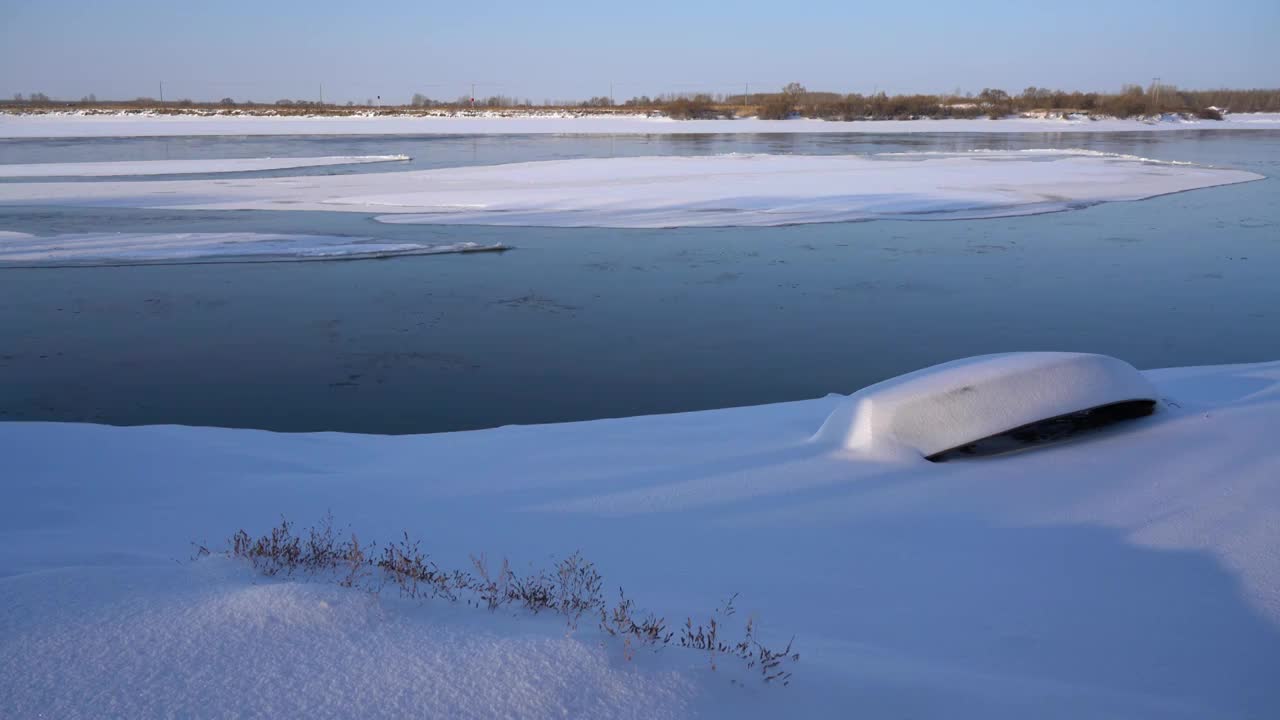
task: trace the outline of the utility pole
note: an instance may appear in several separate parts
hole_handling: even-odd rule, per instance
[[[163,81],[159,81],[159,99],[160,103],[164,103],[164,96]]]
[[[323,83],[319,83],[319,103],[322,107],[324,105],[323,94]]]
[[[609,94],[610,106],[614,105],[614,85],[612,80],[609,85]]]

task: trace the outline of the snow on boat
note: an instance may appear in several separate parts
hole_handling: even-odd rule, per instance
[[[1033,443],[1059,439],[1080,430],[1149,414],[1156,408],[1157,390],[1139,371],[1123,361],[1105,355],[1055,352],[1021,352],[978,356],[945,363],[878,383],[851,395],[828,417],[814,439],[849,449],[875,453],[915,452],[930,460],[943,460],[958,454],[987,454],[1015,449]]]

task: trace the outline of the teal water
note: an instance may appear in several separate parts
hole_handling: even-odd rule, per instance
[[[0,229],[42,233],[96,231],[283,231],[508,243],[518,249],[504,254],[414,257],[358,262],[0,270],[0,419],[213,425],[293,431],[426,432],[747,405],[848,392],[892,375],[962,356],[999,351],[1058,349],[1109,353],[1143,368],[1280,359],[1280,132],[1188,132],[1096,135],[774,136],[339,138],[182,138],[0,142],[0,162],[409,153],[414,167],[439,167],[569,157],[737,152],[858,153],[986,148],[1077,147],[1242,168],[1268,176],[1259,182],[1041,216],[971,221],[894,221],[745,229],[634,230],[386,226],[359,214],[0,207]],[[399,165],[319,169],[310,172],[373,172],[406,168]]]

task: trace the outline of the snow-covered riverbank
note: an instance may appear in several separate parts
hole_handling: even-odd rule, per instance
[[[979,133],[1142,132],[1176,130],[1280,129],[1280,113],[1229,114],[1221,121],[1170,118],[1163,120],[1139,120],[1023,117],[1002,119],[904,120],[860,121],[848,122],[805,119],[777,120],[742,119],[728,120],[675,120],[668,118],[640,116],[566,116],[562,114],[499,116],[440,117],[411,115],[280,117],[251,115],[53,114],[31,115],[0,114],[0,137],[13,138],[259,135],[572,134],[703,134],[736,133]]]
[[[1013,455],[936,464],[830,446],[812,439],[841,397],[740,409],[424,436],[294,435],[206,428],[0,423],[0,716],[181,715],[521,717],[848,717],[1268,718],[1280,702],[1273,671],[1280,662],[1280,509],[1280,363],[1148,371],[1162,402],[1155,414],[1071,443]],[[285,515],[306,523],[330,510],[366,539],[392,540],[408,529],[443,566],[466,566],[469,552],[509,558],[517,570],[578,549],[600,566],[608,582],[678,624],[739,591],[738,612],[758,617],[768,642],[795,636],[802,657],[790,688],[733,687],[728,667],[713,672],[702,654],[676,649],[628,660],[589,628],[569,635],[556,621],[399,600],[389,588],[378,599],[327,584],[258,579],[231,562],[210,557],[188,565],[192,541],[215,543],[241,526],[261,533]]]

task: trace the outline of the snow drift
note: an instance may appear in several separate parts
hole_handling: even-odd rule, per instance
[[[678,672],[614,666],[602,648],[538,625],[522,628],[499,616],[470,617],[450,607],[418,608],[323,584],[252,582],[243,570],[221,560],[205,560],[189,568],[128,567],[71,569],[0,579],[0,673],[0,714],[7,718],[249,718],[502,718],[674,718],[688,712],[696,686]],[[78,610],[67,605],[63,583],[74,584],[82,596],[95,598]],[[20,677],[28,683],[20,689],[11,684]]]
[[[1063,210],[1102,202],[1138,200],[1165,194],[1261,179],[1254,173],[1090,152],[1043,151],[867,156],[730,155],[699,157],[650,157],[564,160],[403,172],[246,179],[233,183],[210,180],[80,183],[0,183],[0,204],[108,206],[156,208],[314,210],[384,213],[380,221],[394,223],[643,228],[690,226],[761,226],[890,218],[934,219],[994,217]]]

